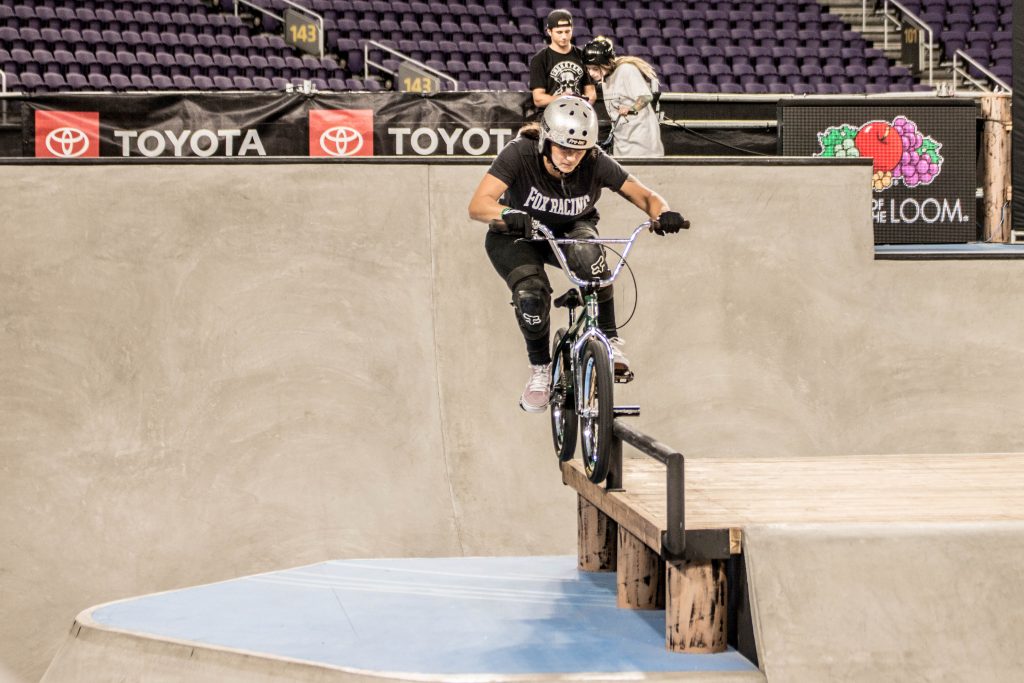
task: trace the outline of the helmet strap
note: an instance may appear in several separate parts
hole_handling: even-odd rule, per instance
[[[549,139],[545,141],[544,146],[543,157],[547,159],[552,169],[558,174],[559,178],[564,178],[565,174],[558,168],[553,159],[552,150],[552,143]]]

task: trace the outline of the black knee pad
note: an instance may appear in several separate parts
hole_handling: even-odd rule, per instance
[[[551,289],[546,279],[535,276],[531,276],[519,281],[512,289],[513,303],[516,313],[517,321],[526,339],[529,340],[545,338],[549,333]]]
[[[591,279],[601,277],[607,277],[610,273],[603,250],[599,245],[593,244],[584,245],[578,244],[567,245],[566,254],[566,259],[573,272],[582,279]]]

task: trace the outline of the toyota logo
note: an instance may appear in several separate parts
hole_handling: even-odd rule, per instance
[[[357,130],[344,126],[335,126],[324,131],[320,137],[319,142],[321,149],[330,156],[338,157],[355,155],[361,150],[364,144],[363,135]]]
[[[72,158],[81,156],[87,152],[89,147],[89,139],[83,131],[72,127],[62,127],[55,129],[48,133],[45,139],[45,146],[50,153],[57,157]]]

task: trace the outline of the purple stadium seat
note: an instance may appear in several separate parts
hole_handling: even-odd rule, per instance
[[[121,74],[111,74],[109,77],[110,84],[113,89],[121,92],[126,91],[132,88],[132,84],[130,79],[128,76]]]
[[[22,90],[29,92],[41,92],[46,90],[46,85],[43,79],[39,74],[33,73],[22,73],[20,77],[20,85]]]
[[[53,92],[70,90],[70,89],[65,80],[64,76],[58,73],[53,73],[52,72],[43,74],[43,80],[47,89]]]
[[[77,73],[71,73],[66,75],[65,79],[69,89],[73,91],[88,90],[90,87],[88,79],[84,75]]]
[[[137,90],[150,90],[154,89],[153,83],[149,77],[143,74],[135,74],[130,77],[131,85]]]

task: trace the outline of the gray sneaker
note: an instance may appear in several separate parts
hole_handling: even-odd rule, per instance
[[[538,413],[545,411],[549,401],[551,376],[550,364],[542,364],[540,365],[531,365],[531,376],[522,394],[520,401],[520,406],[525,412]]]

